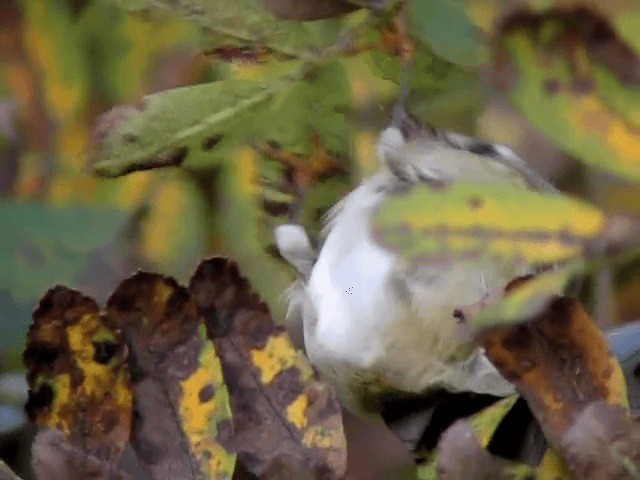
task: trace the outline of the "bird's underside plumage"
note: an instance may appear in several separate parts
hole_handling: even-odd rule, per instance
[[[288,292],[289,320],[303,322],[306,351],[311,361],[332,383],[344,405],[360,414],[379,413],[388,398],[427,394],[441,390],[504,396],[513,392],[513,386],[501,377],[479,349],[460,336],[454,313],[458,308],[478,302],[489,292],[502,288],[512,279],[530,271],[532,266],[511,261],[466,261],[455,259],[437,264],[409,265],[398,255],[379,246],[373,239],[370,222],[380,202],[389,194],[414,188],[421,183],[436,186],[460,180],[553,191],[553,187],[529,169],[510,149],[481,142],[456,134],[423,131],[408,143],[399,129],[390,127],[381,134],[377,150],[384,163],[378,173],[365,181],[337,204],[328,214],[319,252],[313,250],[303,229],[296,225],[285,225],[276,229],[276,241],[281,253],[299,272],[300,279]]]

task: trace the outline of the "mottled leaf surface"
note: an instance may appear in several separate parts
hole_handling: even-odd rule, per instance
[[[117,464],[129,437],[132,417],[132,396],[129,384],[129,375],[124,363],[124,349],[111,328],[101,317],[96,302],[76,291],[59,286],[47,292],[40,302],[33,315],[33,323],[27,335],[27,345],[23,358],[28,371],[29,393],[26,409],[31,419],[40,426],[60,430],[70,441],[70,445],[80,453],[97,457],[108,464]]]
[[[128,347],[135,415],[132,430],[132,444],[141,462],[155,479],[196,478],[230,479],[233,472],[236,457],[225,447],[232,433],[231,416],[226,388],[223,383],[221,367],[213,345],[207,339],[194,302],[185,288],[179,286],[173,279],[154,274],[138,273],[121,284],[107,301],[106,316],[109,323],[119,330],[121,337]]]
[[[101,480],[105,479],[122,480],[132,480],[131,476],[115,468],[101,458],[84,450],[68,438],[58,429],[46,429],[38,432],[32,446],[32,468],[37,479],[44,480]]]
[[[239,113],[267,99],[270,92],[263,83],[249,81],[222,82],[224,81],[175,89],[147,96],[137,105],[117,107],[101,117],[95,129],[96,146],[95,159],[95,172],[105,176],[118,176],[138,170],[180,165],[187,160],[190,154],[211,150],[218,142],[211,141],[225,133],[230,120]]]
[[[506,91],[514,105],[538,128],[562,148],[583,162],[630,180],[640,180],[640,136],[638,129],[638,118],[640,83],[637,35],[630,35],[640,24],[637,8],[623,2],[606,9],[596,2],[568,2],[562,9],[546,4],[544,8],[539,4],[533,13],[526,9],[509,9],[502,19],[500,28],[495,34],[503,46],[494,59],[494,74],[496,82]]]
[[[233,411],[234,437],[233,444],[244,465],[259,478],[341,478],[346,467],[346,448],[340,410],[332,388],[319,381],[304,355],[294,349],[284,329],[273,322],[266,304],[254,293],[246,279],[241,276],[235,264],[224,258],[218,257],[205,261],[198,267],[190,283],[190,290],[206,323],[208,334],[216,346],[227,382]]]
[[[544,311],[528,321],[517,325],[493,327],[479,334],[478,340],[485,349],[488,357],[506,379],[514,383],[527,402],[548,440],[567,460],[569,469],[577,473],[585,459],[577,463],[568,455],[567,432],[574,427],[587,406],[595,402],[602,402],[607,405],[619,406],[623,412],[628,403],[623,373],[604,336],[586,313],[578,300],[557,296]],[[606,462],[604,457],[588,454],[589,460],[594,466]],[[625,423],[630,421],[625,412]],[[628,445],[629,437],[622,442]],[[627,424],[629,433],[633,429]]]
[[[383,201],[374,219],[374,231],[380,243],[413,261],[450,261],[455,258],[472,259],[505,258],[537,263],[562,261],[579,255],[584,251],[587,242],[597,237],[604,229],[604,216],[599,210],[581,201],[558,195],[545,195],[532,191],[491,184],[481,185],[460,182],[441,188],[419,185],[403,194],[392,196]]]

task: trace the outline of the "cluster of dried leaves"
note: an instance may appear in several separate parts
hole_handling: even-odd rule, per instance
[[[319,381],[303,354],[293,348],[284,329],[273,322],[267,307],[252,290],[233,262],[217,257],[201,262],[186,289],[169,277],[141,272],[122,282],[101,310],[94,300],[60,285],[47,292],[36,309],[24,356],[31,388],[27,405],[29,416],[41,429],[33,446],[33,467],[39,479],[131,478],[122,469],[123,452],[131,445],[138,465],[153,479],[200,478],[231,479],[234,469],[246,478],[340,478],[346,469],[346,449],[340,410],[331,387]]]
[[[140,272],[121,283],[103,308],[79,292],[58,285],[47,292],[36,309],[24,357],[29,373],[30,392],[26,410],[40,429],[33,446],[33,466],[38,478],[131,478],[123,469],[123,454],[130,445],[136,457],[130,460],[154,479],[189,478],[343,478],[346,467],[346,447],[339,406],[330,387],[317,378],[303,353],[293,348],[283,328],[274,323],[264,302],[254,293],[233,262],[218,256],[200,263],[186,289],[169,277]],[[467,419],[454,410],[438,434],[436,454],[418,469],[419,478],[526,478],[549,475],[559,478],[633,478],[640,469],[640,426],[629,417],[624,375],[607,342],[577,300],[558,296],[537,316],[522,323],[481,329],[475,336],[499,371],[515,384],[525,403],[515,396],[493,403]],[[517,280],[508,289],[507,296],[525,285],[528,280]],[[515,412],[529,408],[528,424]],[[526,431],[543,432],[536,438]],[[429,421],[438,423],[440,412]]]

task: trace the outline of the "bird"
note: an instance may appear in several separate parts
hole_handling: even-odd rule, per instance
[[[287,322],[302,325],[305,349],[310,361],[333,386],[339,399],[346,408],[363,417],[378,419],[387,399],[429,394],[440,391],[504,397],[514,393],[514,386],[500,375],[478,346],[458,334],[459,308],[481,301],[492,291],[503,288],[513,279],[531,272],[536,267],[509,259],[491,261],[454,259],[446,264],[411,265],[398,254],[377,244],[372,231],[372,219],[379,205],[389,196],[416,188],[432,188],[458,181],[503,185],[513,188],[532,189],[552,195],[558,193],[553,185],[533,170],[507,146],[494,144],[456,133],[423,126],[404,114],[380,133],[377,145],[379,169],[338,202],[327,214],[318,247],[314,247],[303,227],[295,223],[282,224],[274,229],[275,242],[280,254],[297,272],[297,280],[287,291]]]

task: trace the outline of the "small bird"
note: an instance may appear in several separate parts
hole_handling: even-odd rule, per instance
[[[411,265],[397,254],[377,244],[372,233],[372,217],[382,201],[391,194],[413,188],[425,188],[423,184],[436,186],[460,180],[495,184],[554,193],[556,188],[531,170],[509,147],[484,142],[458,134],[425,128],[405,117],[380,133],[377,149],[381,165],[378,172],[364,181],[329,211],[321,237],[321,248],[314,249],[304,229],[298,224],[284,224],[275,229],[275,241],[282,257],[296,269],[299,279],[288,291],[288,322],[302,322],[306,352],[311,361],[333,385],[342,403],[356,414],[378,417],[385,399],[407,395],[422,395],[437,391],[478,393],[501,397],[514,393],[514,386],[502,377],[477,346],[457,334],[458,321],[455,317],[460,308],[480,301],[492,291],[503,288],[513,279],[532,271],[534,266],[518,264],[511,260],[484,262],[480,260],[453,259],[446,265]]]

